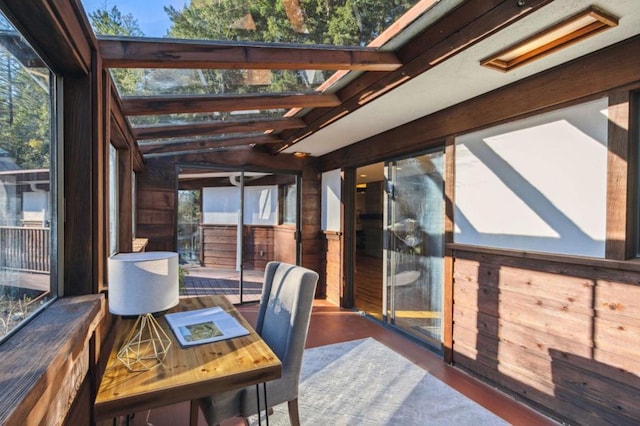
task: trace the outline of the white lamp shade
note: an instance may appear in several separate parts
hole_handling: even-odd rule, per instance
[[[109,311],[114,314],[121,315],[137,315],[158,312],[168,309],[178,304],[179,298],[178,254],[173,252],[141,252],[139,253],[121,253],[110,257],[108,261],[109,283]]]

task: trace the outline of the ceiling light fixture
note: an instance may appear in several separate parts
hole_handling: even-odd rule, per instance
[[[603,11],[592,7],[528,38],[481,61],[481,65],[501,71],[506,72],[585,39],[591,36],[618,25],[618,18],[614,17]]]

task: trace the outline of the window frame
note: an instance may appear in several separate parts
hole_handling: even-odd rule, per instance
[[[48,276],[49,294],[36,309],[30,312],[5,334],[0,337],[0,345],[5,343],[37,317],[57,300],[64,295],[63,257],[64,243],[64,205],[65,201],[63,184],[64,180],[64,118],[62,114],[64,89],[62,75],[54,70],[53,66],[45,60],[37,48],[14,19],[11,14],[7,14],[4,10],[0,10],[1,14],[21,38],[23,43],[37,56],[49,72],[48,88],[49,108],[49,142],[49,165],[47,169],[49,176],[49,198],[48,202],[49,212],[49,271]],[[14,54],[8,51],[7,52],[12,58],[16,59]]]
[[[297,177],[293,183],[283,184],[278,186],[279,202],[279,213],[278,224],[285,226],[295,226],[297,222],[297,217],[298,213],[297,209],[298,201],[298,180]],[[293,205],[293,212],[288,211],[290,206],[289,202],[290,195],[295,197]],[[294,214],[293,221],[289,220],[288,214]]]

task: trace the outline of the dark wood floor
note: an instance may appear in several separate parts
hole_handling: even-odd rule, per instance
[[[307,344],[308,348],[369,337],[372,337],[410,360],[450,386],[475,401],[513,425],[556,425],[558,424],[455,368],[444,363],[440,357],[379,324],[375,321],[350,310],[345,310],[323,300],[316,300],[314,305]],[[189,408],[188,402],[168,407],[152,410],[149,415],[149,422],[156,426],[170,426],[187,425]],[[239,310],[250,322],[254,322],[257,315],[257,304],[239,306]],[[144,425],[148,412],[136,413],[133,424]],[[233,426],[243,424],[238,420],[232,420],[224,423],[224,426]],[[204,418],[200,414],[199,425],[205,425]]]

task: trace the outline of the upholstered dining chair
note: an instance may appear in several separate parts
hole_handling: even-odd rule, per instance
[[[290,421],[293,426],[299,426],[298,397],[299,379],[304,349],[318,277],[317,273],[303,267],[279,262],[269,262],[266,267],[261,298],[256,325],[256,331],[270,347],[282,362],[282,375],[280,379],[267,382],[267,401],[270,407],[287,402]],[[255,385],[242,389],[214,395],[197,401],[209,425],[216,425],[226,419],[237,416],[248,417],[257,413],[257,394]],[[264,396],[260,385],[260,400],[263,405]]]

